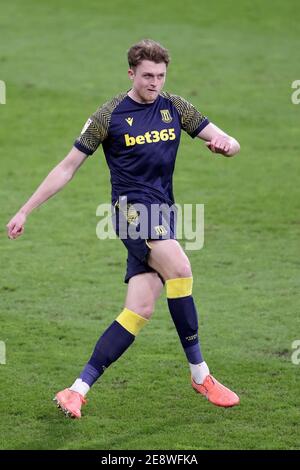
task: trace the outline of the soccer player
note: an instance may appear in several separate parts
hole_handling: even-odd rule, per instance
[[[129,284],[123,310],[100,337],[89,360],[72,386],[57,393],[54,399],[67,416],[80,419],[82,405],[86,402],[85,397],[90,388],[109,366],[120,357],[133,342],[138,333],[149,322],[155,304],[165,284],[168,306],[190,368],[192,387],[215,405],[227,407],[239,404],[239,397],[214,378],[203,358],[199,342],[197,313],[192,294],[193,277],[189,259],[176,239],[174,217],[167,218],[162,210],[151,214],[151,208],[163,205],[170,208],[173,204],[172,177],[182,128],[193,138],[198,137],[203,140],[210,151],[229,157],[239,153],[239,143],[212,123],[190,103],[179,96],[162,91],[170,58],[167,50],[155,41],[146,39],[132,46],[128,52],[128,75],[132,85],[129,91],[120,94],[101,106],[87,121],[69,153],[49,174],[31,197],[7,225],[8,237],[14,239],[21,235],[28,215],[67,184],[82,164],[102,144],[111,175],[114,228],[128,250],[127,267],[125,282]],[[130,229],[143,228],[142,224],[147,227],[143,236],[130,237]],[[125,220],[126,236],[123,231]]]

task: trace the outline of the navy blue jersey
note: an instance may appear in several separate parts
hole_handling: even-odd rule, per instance
[[[209,123],[208,119],[204,116],[191,104],[179,96],[162,92],[155,101],[149,104],[142,104],[133,100],[124,92],[99,108],[87,121],[80,135],[74,143],[75,147],[88,155],[92,155],[101,143],[111,173],[112,195],[112,200],[116,201],[121,195],[126,195],[129,201],[134,200],[173,204],[174,200],[172,185],[172,179],[178,147],[180,140],[181,128],[194,138]]]

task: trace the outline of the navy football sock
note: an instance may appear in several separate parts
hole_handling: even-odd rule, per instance
[[[125,308],[115,321],[111,324],[99,339],[91,357],[81,373],[80,378],[91,387],[103,373],[105,369],[119,358],[133,342],[137,334],[147,321],[146,319],[135,313]]]
[[[166,280],[168,306],[183,348],[189,363],[194,364],[200,364],[203,360],[198,335],[198,324],[197,311],[191,294],[192,290],[192,278],[180,278],[176,279]]]

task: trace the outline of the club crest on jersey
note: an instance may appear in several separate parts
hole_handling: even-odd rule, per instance
[[[131,117],[129,117],[125,119],[126,121],[129,125],[130,126],[132,126],[133,122],[133,118]]]
[[[161,115],[162,117],[162,121],[166,123],[170,123],[172,120],[172,115],[171,117],[170,113],[168,109],[164,109],[166,110],[160,110]]]

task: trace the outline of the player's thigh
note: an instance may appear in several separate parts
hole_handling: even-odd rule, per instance
[[[177,240],[172,239],[168,240],[150,240],[148,243],[151,248],[147,263],[160,274],[164,280],[182,277],[192,277],[191,265],[187,256]]]
[[[138,274],[129,279],[127,293],[125,303],[125,307],[139,314],[145,318],[150,318],[154,310],[155,302],[159,297],[163,288],[163,284],[160,278],[157,273],[153,272]]]

